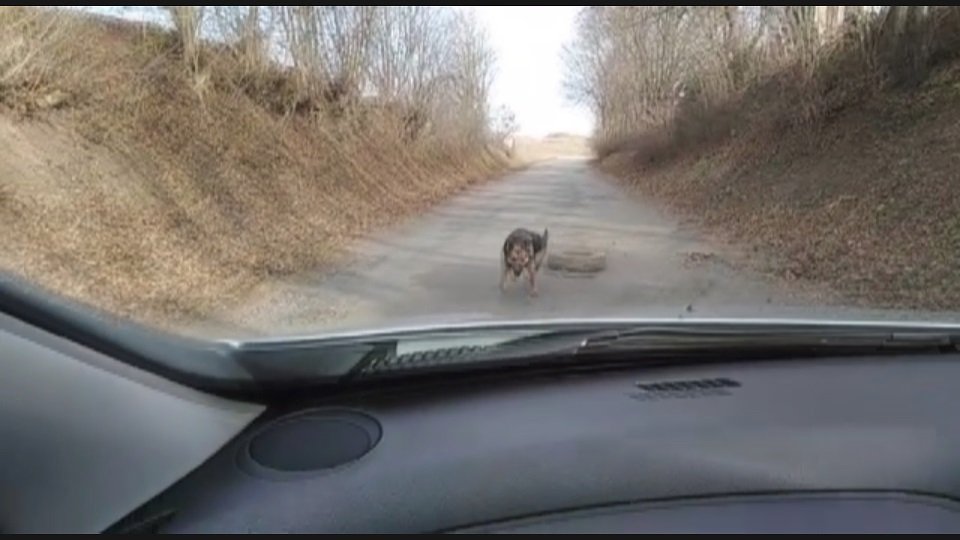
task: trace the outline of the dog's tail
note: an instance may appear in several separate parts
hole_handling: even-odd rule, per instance
[[[543,235],[543,248],[546,249],[548,242],[548,230],[545,228]]]

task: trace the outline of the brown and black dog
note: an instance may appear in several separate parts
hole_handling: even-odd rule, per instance
[[[503,245],[501,257],[500,291],[504,291],[506,278],[513,272],[513,280],[518,279],[526,269],[528,276],[531,296],[537,296],[538,292],[536,281],[536,275],[539,271],[547,252],[548,232],[545,228],[542,235],[523,228],[518,228],[508,235]]]

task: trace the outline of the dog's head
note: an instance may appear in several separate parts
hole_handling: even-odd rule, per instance
[[[508,243],[505,247],[505,257],[506,265],[518,276],[522,273],[523,269],[529,265],[533,257],[533,246],[531,242],[523,240],[515,240]]]

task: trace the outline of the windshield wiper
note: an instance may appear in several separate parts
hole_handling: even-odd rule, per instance
[[[955,352],[960,341],[960,333],[928,330],[902,330],[824,327],[765,326],[753,327],[700,325],[692,327],[680,327],[673,325],[645,325],[595,329],[566,329],[529,336],[484,348],[439,350],[413,357],[384,357],[363,367],[359,378],[438,372],[470,371],[534,366],[591,365],[606,361],[650,364],[655,362],[688,359],[722,358],[726,360],[860,354],[887,354],[899,352]]]
[[[634,328],[609,332],[603,332],[584,338],[576,354],[598,353],[611,351],[692,353],[697,352],[717,353],[735,351],[752,351],[763,352],[786,351],[799,352],[806,351],[839,352],[846,350],[872,350],[883,351],[924,349],[955,350],[960,340],[960,334],[936,332],[830,329],[831,330],[796,328],[774,330],[768,329],[743,329],[729,330],[685,328],[655,329]]]
[[[452,337],[439,332],[376,335],[365,338],[347,337],[335,339],[278,340],[230,344],[221,354],[250,377],[246,392],[255,396],[275,393],[286,396],[297,390],[311,392],[320,387],[331,388],[355,383],[423,375],[470,375],[520,369],[593,369],[612,364],[653,366],[686,360],[707,361],[731,361],[847,355],[887,354],[909,352],[955,352],[960,341],[960,329],[824,325],[712,323],[666,323],[640,324],[580,324],[551,329],[527,328],[524,336],[500,341],[489,339],[497,329],[458,330]]]

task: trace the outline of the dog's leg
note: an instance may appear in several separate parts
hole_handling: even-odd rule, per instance
[[[506,264],[505,257],[501,250],[501,261],[500,274],[499,289],[501,293],[505,291],[505,283],[508,271]]]
[[[545,249],[540,252],[536,254],[535,259],[536,263],[535,268],[538,272],[539,271],[545,258],[546,254],[546,249]]]
[[[537,286],[536,281],[536,272],[532,264],[527,269],[529,277],[530,289],[530,296],[534,297],[538,296]]]

